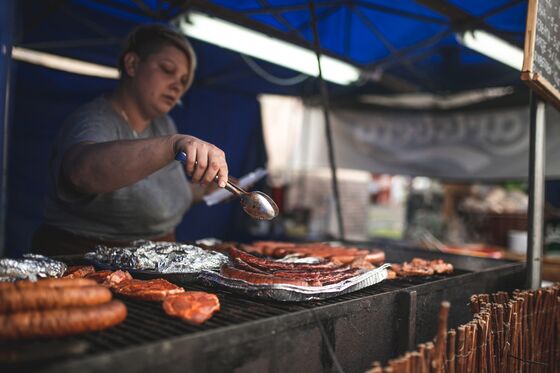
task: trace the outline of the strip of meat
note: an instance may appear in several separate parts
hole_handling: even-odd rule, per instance
[[[369,251],[368,249],[368,254],[366,254],[365,259],[371,263],[375,265],[377,265],[381,264],[385,262],[385,252],[381,250],[377,249],[370,249]]]
[[[150,301],[163,301],[167,296],[184,292],[184,289],[164,279],[158,278],[159,279],[145,280],[137,280],[139,279],[126,280],[114,285],[112,289],[115,293],[129,297],[134,299]]]
[[[97,285],[95,281],[89,279],[77,278],[76,279],[70,278],[53,278],[51,279],[42,279],[35,282],[28,280],[24,280],[13,282],[0,282],[0,290],[9,289],[18,289],[37,288],[35,287],[44,288],[53,288],[72,287],[89,286],[93,286]]]
[[[453,269],[453,264],[445,262],[441,259],[435,259],[437,260],[432,260],[429,265],[434,269],[435,273],[439,274],[452,273],[454,268]]]
[[[263,255],[274,256],[275,250],[280,250],[286,248],[294,248],[296,245],[293,243],[286,242],[266,241],[257,241],[249,245],[242,245],[243,249],[249,252],[256,252]]]
[[[106,287],[111,288],[117,284],[123,281],[127,280],[131,280],[133,279],[129,272],[120,270],[115,271],[107,270],[103,270],[101,271],[95,272],[87,275],[86,278],[95,280],[99,284]]]
[[[20,289],[4,289],[0,290],[0,312],[13,312],[37,310],[42,310],[58,308],[84,306],[102,304],[110,301],[112,297],[111,292],[107,289],[96,284],[95,286],[75,287],[32,287]]]
[[[242,259],[236,258],[235,261],[235,267],[252,273],[268,275],[279,277],[286,279],[303,281],[307,282],[309,286],[321,286],[327,284],[335,283],[355,276],[363,271],[359,268],[353,268],[349,266],[345,266],[337,268],[321,269],[312,271],[308,270],[296,270],[274,271],[270,270],[266,271],[252,266],[244,262]]]
[[[291,270],[295,269],[306,270],[316,270],[324,268],[336,268],[340,266],[331,262],[314,264],[292,263],[285,263],[258,257],[238,249],[232,246],[228,248],[229,255],[234,259],[239,258],[252,266],[267,270]]]
[[[95,281],[99,284],[103,284],[106,280],[109,275],[113,273],[113,271],[111,270],[100,270],[102,271],[97,271],[86,275],[85,278],[87,279],[91,279]]]
[[[376,249],[359,249],[355,247],[335,246],[323,243],[316,243],[302,244],[298,245],[291,243],[268,241],[258,241],[248,245],[241,245],[240,248],[250,253],[257,253],[274,257],[281,258],[289,254],[298,254],[304,256],[311,256],[329,259],[337,264],[348,264],[354,261],[358,257],[363,257],[369,262],[373,264],[382,264],[385,260],[385,254],[382,250]]]
[[[377,267],[373,264],[363,256],[359,256],[354,258],[354,259],[350,264],[350,266],[354,268],[358,268],[366,270],[371,270],[376,268]]]
[[[313,286],[318,286],[335,283],[355,276],[363,272],[357,268],[348,268],[342,271],[330,273],[322,272],[274,272],[273,275],[279,277],[287,278],[297,280],[301,280],[309,282],[314,282]]]
[[[251,272],[273,275],[277,273],[281,273],[290,274],[296,277],[306,275],[306,276],[327,275],[331,275],[340,272],[346,271],[352,267],[348,266],[343,266],[332,268],[320,268],[311,270],[303,268],[295,267],[291,269],[280,270],[274,269],[263,269],[249,264],[239,258],[235,258],[234,263],[235,263],[235,267]]]
[[[264,270],[257,267],[252,266],[241,259],[240,258],[236,258],[234,259],[235,267],[251,272],[266,274],[270,274],[269,271]]]
[[[409,262],[405,262],[401,264],[392,264],[391,267],[398,277],[428,276],[438,273],[436,274],[453,273],[453,268],[452,264],[444,262],[442,259],[436,259],[431,261],[419,258],[414,258]]]
[[[65,274],[64,278],[83,278],[87,275],[91,273],[95,272],[95,268],[93,266],[89,265],[90,266],[72,266],[68,268]]]
[[[279,277],[272,275],[265,274],[259,273],[255,273],[247,271],[227,265],[221,267],[221,274],[229,278],[233,279],[242,280],[249,283],[256,284],[285,284],[301,286],[309,286],[310,284],[305,281]]]
[[[117,270],[108,275],[102,285],[112,287],[124,281],[131,280],[133,279],[129,272],[120,270]]]
[[[104,304],[94,306],[47,310],[43,311],[32,311],[4,314],[0,314],[0,340],[6,340],[25,339],[43,337],[53,337],[97,331],[105,329],[116,325],[123,321],[126,317],[127,313],[126,306],[120,301],[114,300]]]
[[[334,262],[334,263],[343,264],[349,264],[353,262],[356,257],[357,256],[351,255],[338,255],[330,257],[330,260]]]
[[[220,310],[220,303],[218,297],[214,294],[198,291],[191,291],[166,297],[162,305],[164,310],[168,315],[181,318],[183,320],[189,323],[199,325],[207,321],[216,312]]]

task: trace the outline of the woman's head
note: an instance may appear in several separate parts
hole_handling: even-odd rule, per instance
[[[152,24],[150,25],[142,25],[135,28],[128,36],[119,57],[118,66],[119,71],[122,77],[126,76],[125,61],[125,56],[131,52],[136,54],[141,60],[145,60],[149,55],[159,52],[163,47],[170,46],[177,48],[185,55],[188,64],[189,78],[187,90],[192,83],[197,63],[196,56],[192,47],[186,38],[181,34],[166,26],[158,24]]]
[[[190,45],[184,36],[165,26],[159,25],[146,25],[135,28],[128,37],[124,48],[119,59],[119,68],[121,75],[121,81],[129,94],[134,96],[146,116],[153,117],[167,113],[176,104],[180,97],[192,84],[196,63],[196,57]]]

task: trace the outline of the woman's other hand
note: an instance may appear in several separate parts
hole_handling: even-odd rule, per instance
[[[228,168],[224,152],[216,146],[192,136],[186,135],[175,135],[174,148],[174,155],[181,151],[185,152],[187,157],[185,167],[188,175],[191,176],[193,182],[204,184],[209,184],[217,177],[218,186],[224,188],[228,179]]]

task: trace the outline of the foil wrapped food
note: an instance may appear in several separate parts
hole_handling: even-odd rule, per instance
[[[144,240],[133,242],[130,247],[115,247],[97,246],[95,251],[86,254],[87,259],[94,262],[117,268],[135,271],[148,271],[165,274],[172,273],[198,273],[204,270],[209,271],[219,270],[221,266],[228,261],[228,257],[221,253],[204,249],[194,245],[171,242],[155,242]]]
[[[22,258],[18,259],[4,258],[0,259],[0,281],[13,281],[26,279],[34,281],[40,278],[58,277],[62,277],[67,270],[67,266],[62,262],[37,254],[24,254]]]

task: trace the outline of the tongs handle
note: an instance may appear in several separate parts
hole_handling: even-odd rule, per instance
[[[247,192],[243,190],[243,189],[227,180],[226,185],[224,188],[233,194],[237,196],[247,193]],[[175,155],[175,160],[185,164],[187,157],[186,153],[184,151],[180,151]],[[217,180],[217,176],[216,179],[214,180]]]

